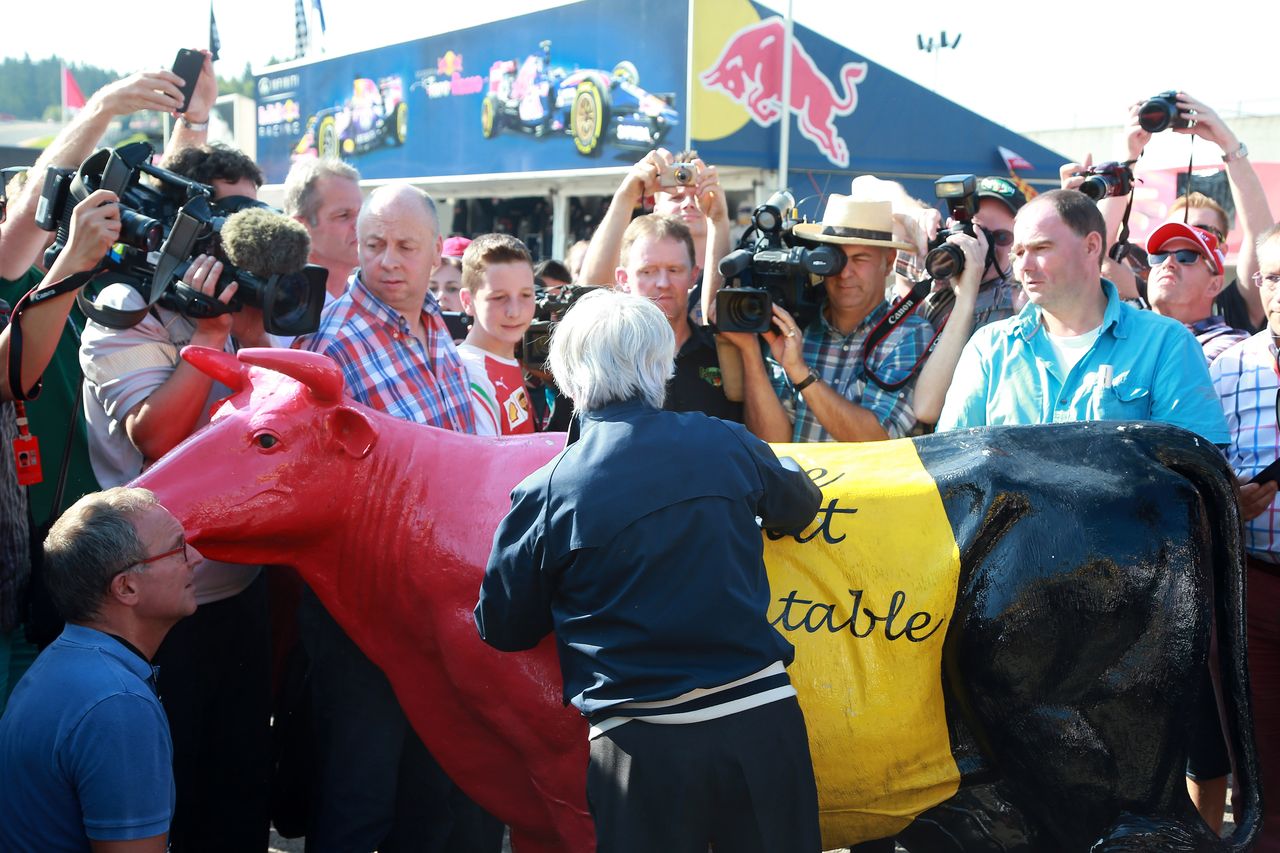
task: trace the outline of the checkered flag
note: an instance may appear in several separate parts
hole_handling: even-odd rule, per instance
[[[309,45],[309,33],[306,8],[303,0],[295,0],[295,43],[296,53],[295,58],[300,58],[306,55]]]

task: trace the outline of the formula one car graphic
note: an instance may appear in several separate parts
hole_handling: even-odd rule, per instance
[[[407,137],[407,106],[403,98],[402,80],[398,75],[375,79],[355,78],[351,98],[339,106],[321,110],[308,119],[304,133],[294,149],[294,159],[309,156],[332,158],[362,154],[384,144],[397,146],[403,144]]]
[[[501,59],[490,67],[488,91],[482,103],[481,122],[483,136],[490,139],[506,128],[541,137],[552,134],[570,134],[580,155],[599,155],[604,141],[645,150],[660,144],[679,122],[679,113],[671,107],[675,94],[651,94],[638,86],[638,71],[632,61],[620,61],[610,73],[595,69],[579,69],[569,72],[550,64],[550,41],[542,41],[540,54],[531,54],[522,62]]]

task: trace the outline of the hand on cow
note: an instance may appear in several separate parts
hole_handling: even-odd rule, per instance
[[[60,271],[68,273],[86,272],[95,268],[119,236],[121,225],[118,197],[111,191],[100,189],[92,193],[74,207],[68,241],[60,256]]]
[[[238,290],[238,282],[233,282],[224,289],[221,294],[217,294],[216,287],[223,270],[223,264],[211,256],[199,254],[192,262],[183,276],[183,282],[205,296],[215,298],[224,304],[228,303]],[[195,331],[192,337],[191,344],[211,347],[217,349],[222,349],[232,328],[234,317],[229,313],[209,318],[195,320]]]
[[[1259,516],[1271,506],[1277,496],[1277,484],[1274,480],[1264,483],[1243,483],[1240,487],[1240,509],[1242,517],[1247,521],[1251,520]]]
[[[783,368],[789,380],[794,384],[802,382],[809,372],[809,367],[805,362],[803,356],[803,333],[794,319],[785,309],[775,303],[773,307],[774,318],[772,323],[779,331],[764,332],[764,336],[770,347],[773,357]]]

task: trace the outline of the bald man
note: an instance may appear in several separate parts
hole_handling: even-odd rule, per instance
[[[311,662],[310,678],[318,751],[316,790],[306,834],[309,853],[359,850],[500,851],[502,827],[467,799],[443,774],[409,724],[384,674],[356,647],[309,590],[299,607],[299,632]],[[445,325],[438,303],[428,292],[431,273],[439,261],[442,246],[435,206],[429,195],[409,185],[386,185],[371,193],[357,222],[359,268],[350,277],[345,293],[325,309],[318,332],[302,340],[301,347],[326,354],[341,366],[348,393],[361,403],[408,421],[469,433],[477,431],[465,369]]]

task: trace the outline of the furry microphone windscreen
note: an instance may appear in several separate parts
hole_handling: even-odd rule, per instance
[[[226,219],[220,232],[223,249],[229,261],[238,268],[264,278],[274,274],[287,274],[299,272],[306,265],[310,247],[309,235],[303,226],[295,220],[261,207],[251,207],[238,211]]]

